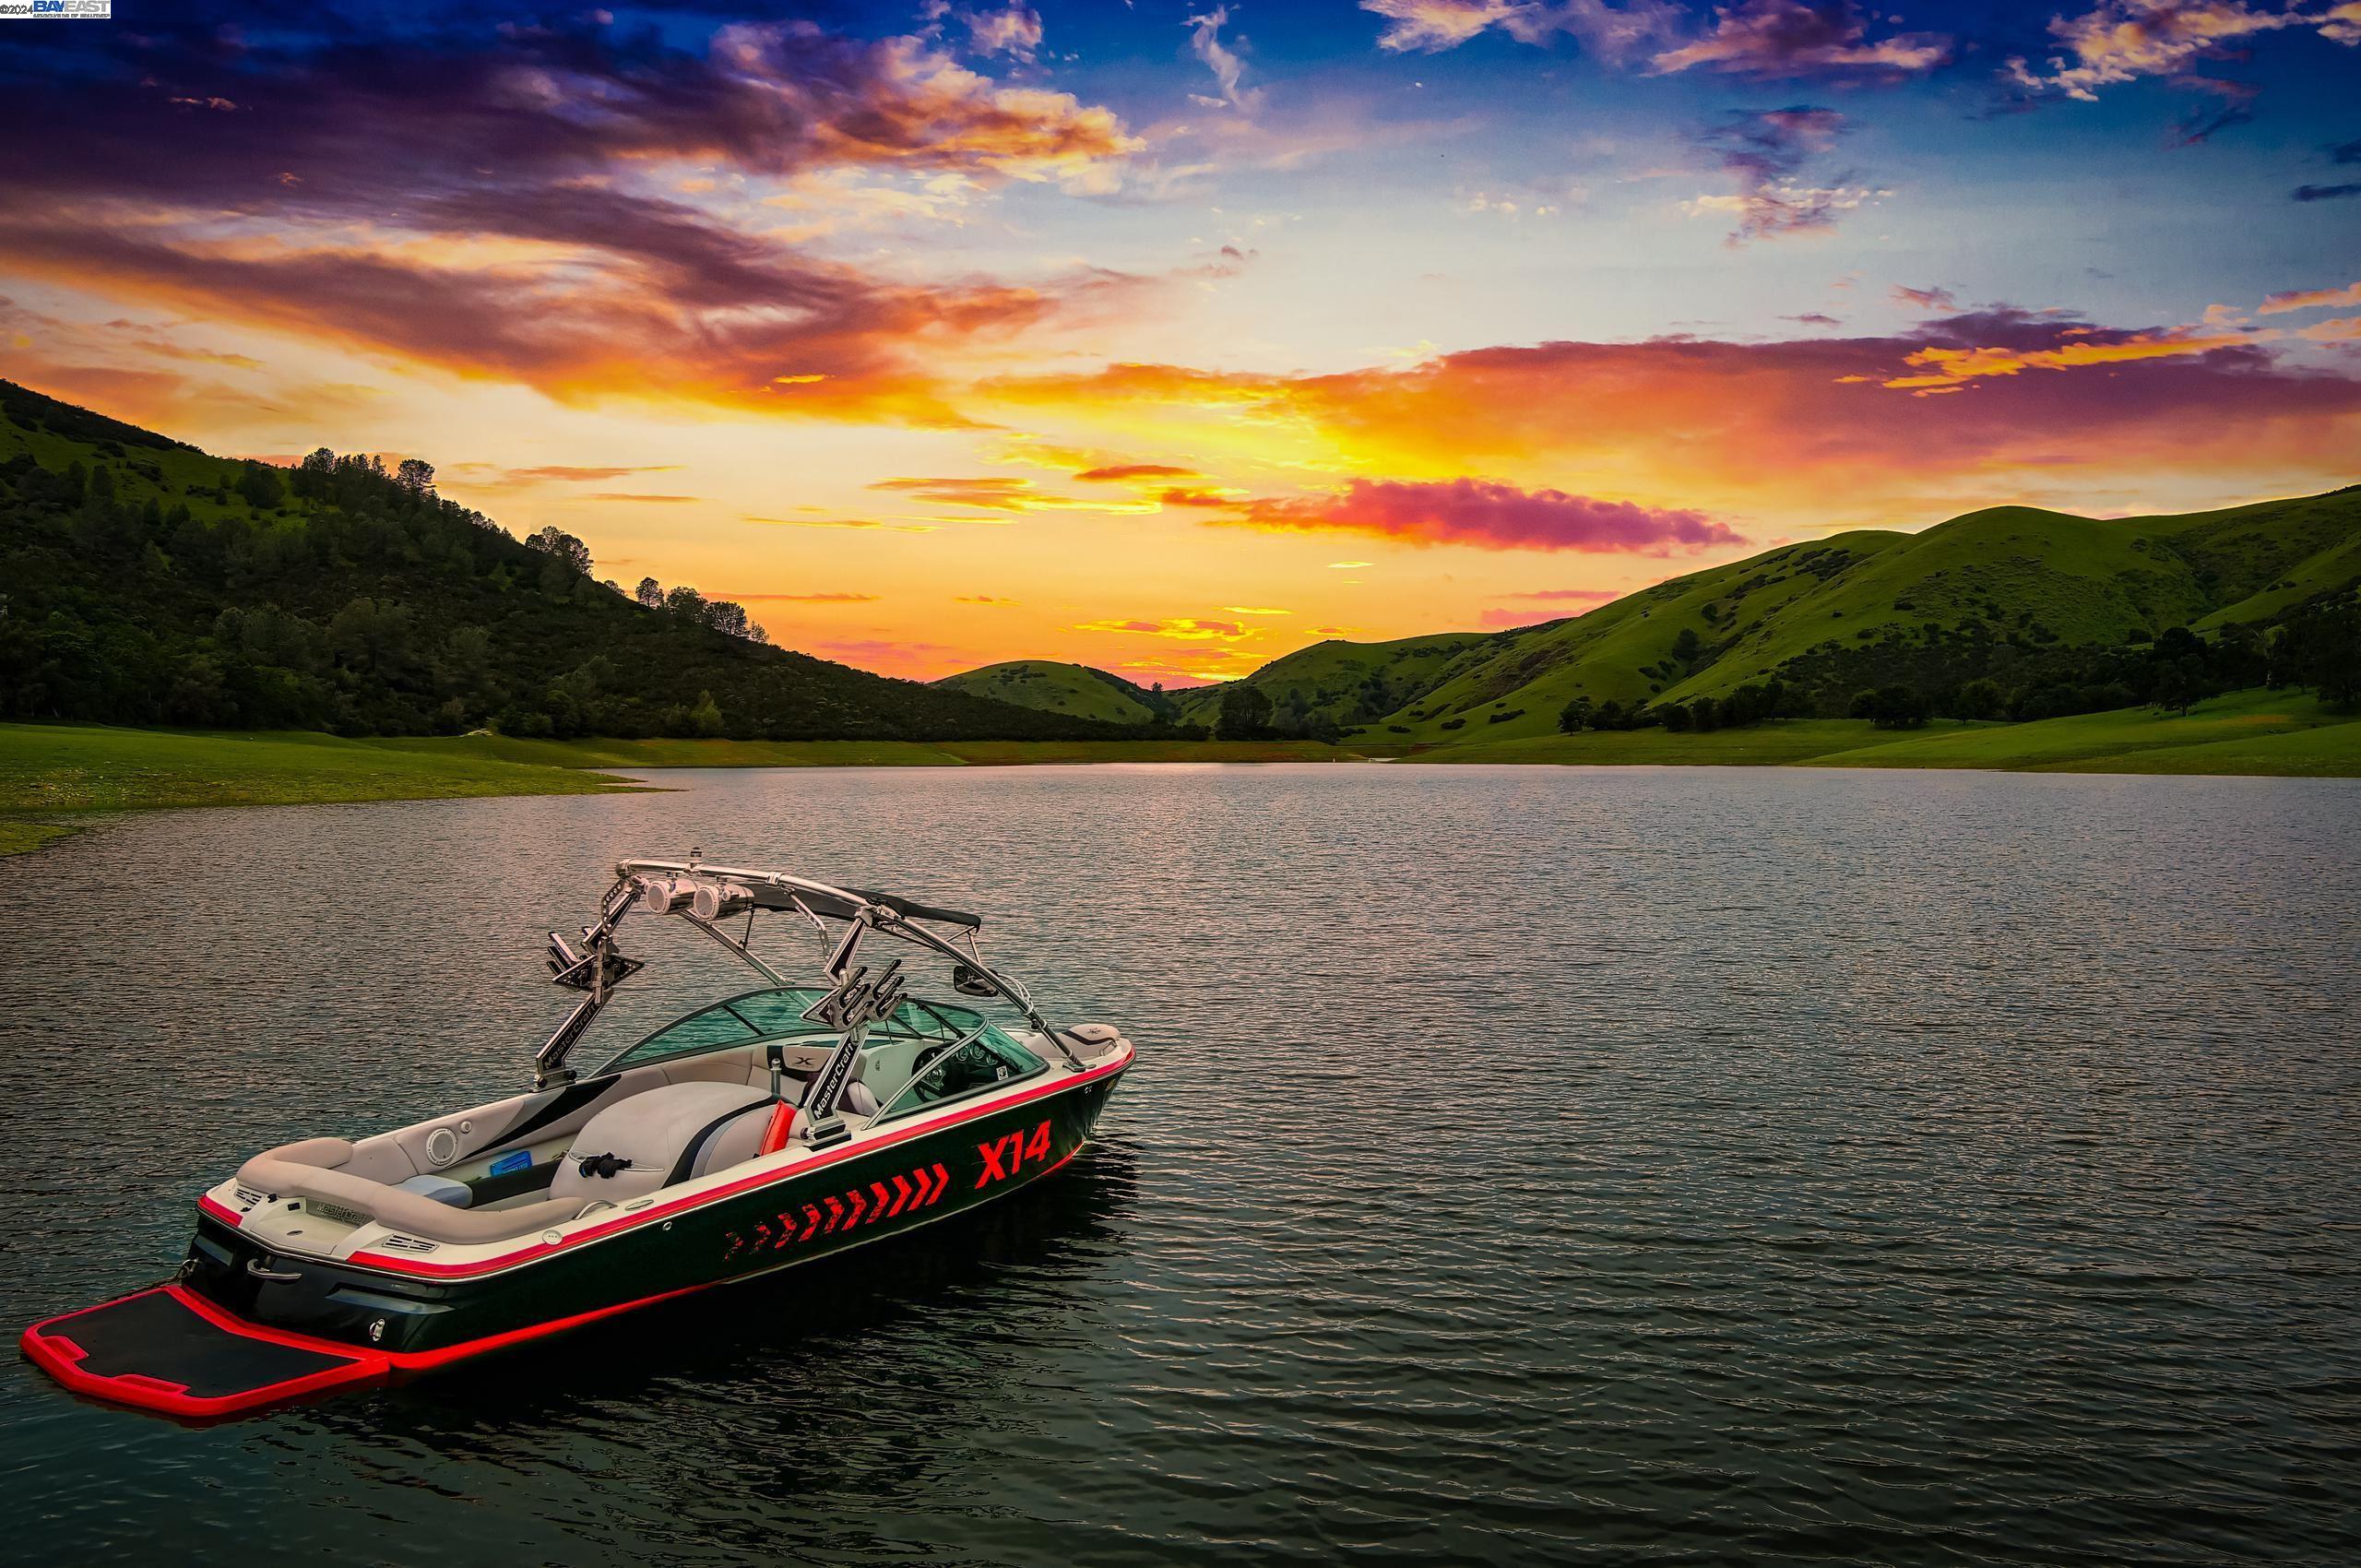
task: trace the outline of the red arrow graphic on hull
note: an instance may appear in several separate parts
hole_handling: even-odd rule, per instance
[[[842,1218],[843,1206],[838,1197],[832,1195],[825,1199],[829,1214],[828,1222],[823,1233],[833,1233]]]
[[[856,1189],[847,1194],[849,1203],[850,1216],[845,1227],[848,1229],[857,1227],[860,1222],[866,1207],[866,1201],[861,1192]]]
[[[871,1219],[872,1223],[885,1218],[888,1191],[882,1181],[872,1182],[870,1189],[872,1198]]]
[[[949,1173],[944,1164],[938,1163],[931,1169],[935,1183],[932,1193],[924,1200],[926,1205],[930,1206],[942,1196],[948,1184]]]
[[[888,1218],[897,1215],[912,1197],[912,1191],[908,1178],[905,1174],[897,1173],[893,1177],[896,1197],[893,1206],[887,1212]]]
[[[806,1227],[798,1241],[809,1241],[817,1233],[823,1218],[816,1205],[806,1203],[803,1206],[803,1211],[807,1220]]]

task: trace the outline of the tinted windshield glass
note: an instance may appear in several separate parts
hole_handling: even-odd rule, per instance
[[[780,989],[752,992],[707,1006],[648,1035],[616,1056],[599,1070],[603,1073],[644,1065],[656,1061],[717,1050],[765,1039],[826,1032],[822,1027],[801,1019],[801,1011],[821,996],[817,990]]]
[[[879,1121],[931,1104],[986,1090],[1042,1070],[1044,1062],[997,1029],[987,1029],[983,1034],[936,1058],[880,1111]]]

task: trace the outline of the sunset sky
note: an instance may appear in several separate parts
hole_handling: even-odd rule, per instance
[[[1014,656],[1069,659],[1168,683],[1232,676],[1324,636],[1384,637],[1561,616],[1674,573],[1845,527],[1916,527],[2000,501],[2114,515],[2228,504],[2361,481],[2361,0],[1855,6],[1846,0],[1354,0],[710,8],[700,0],[605,10],[260,3],[196,12],[116,0],[114,20],[0,25],[0,375],[228,453],[285,459],[316,445],[429,458],[446,493],[523,533],[553,522],[588,542],[602,577],[681,583],[743,603],[777,642],[874,670],[926,677]]]

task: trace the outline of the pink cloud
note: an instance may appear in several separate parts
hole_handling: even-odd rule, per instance
[[[1595,499],[1549,489],[1528,491],[1497,481],[1464,478],[1444,481],[1352,481],[1343,495],[1252,502],[1238,519],[1250,526],[1287,530],[1335,529],[1379,535],[1423,544],[1465,544],[1486,548],[1666,554],[1672,551],[1743,543],[1741,536],[1697,512]]]
[[[1869,24],[1850,0],[1742,0],[1738,6],[1715,7],[1715,24],[1702,39],[1654,56],[1654,72],[1667,74],[1701,66],[1715,71],[1762,77],[1869,73],[1892,77],[1926,71],[1950,58],[1952,41],[1944,35],[1909,31],[1872,41]]]
[[[1565,612],[1540,609],[1522,609],[1496,607],[1483,610],[1478,616],[1478,626],[1488,630],[1512,629],[1562,619]]]

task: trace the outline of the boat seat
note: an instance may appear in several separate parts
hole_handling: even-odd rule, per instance
[[[599,1201],[621,1203],[699,1173],[695,1166],[717,1169],[756,1153],[765,1119],[746,1113],[770,1106],[768,1087],[714,1081],[692,1081],[649,1089],[599,1111],[576,1133],[550,1185],[551,1198],[583,1204]],[[747,1146],[732,1159],[721,1159],[740,1144]]]
[[[251,1189],[271,1194],[322,1200],[368,1216],[395,1231],[438,1241],[474,1243],[507,1240],[575,1217],[582,1204],[548,1200],[501,1209],[455,1208],[422,1194],[356,1172],[356,1146],[341,1138],[322,1137],[298,1141],[255,1156],[239,1168],[237,1181]]]

